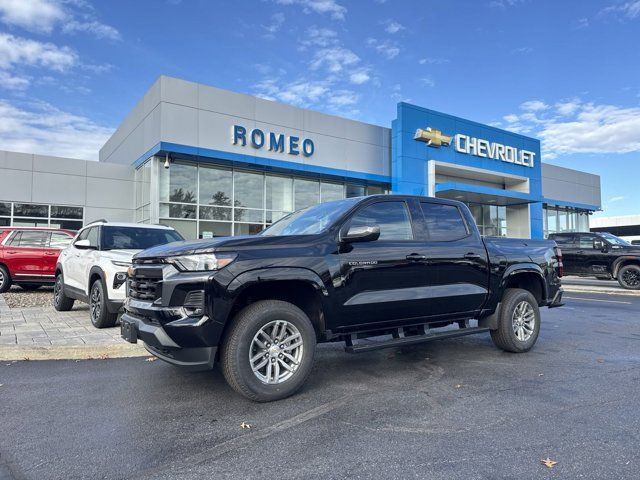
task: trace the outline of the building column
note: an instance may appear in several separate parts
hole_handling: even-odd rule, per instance
[[[532,239],[544,239],[543,210],[543,202],[534,202],[529,205],[530,215],[530,222],[531,226],[530,230]]]

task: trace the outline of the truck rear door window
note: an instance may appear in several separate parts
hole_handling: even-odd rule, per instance
[[[452,241],[461,239],[469,235],[465,222],[457,206],[425,202],[420,202],[424,216],[429,240],[434,241]]]

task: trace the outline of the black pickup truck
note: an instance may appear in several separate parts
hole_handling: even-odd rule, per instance
[[[623,288],[633,290],[640,290],[640,246],[633,245],[622,239],[607,232],[573,232],[569,233],[550,234],[549,239],[555,241],[561,249],[564,257],[564,270],[567,275],[590,276],[605,280],[616,279]]]
[[[291,214],[257,235],[182,242],[151,248],[136,255],[129,271],[127,302],[122,320],[122,337],[129,342],[142,341],[150,353],[172,364],[193,368],[209,368],[219,361],[229,384],[239,393],[255,401],[269,401],[287,397],[300,388],[311,371],[316,343],[342,341],[350,354],[379,348],[400,346],[488,331],[497,347],[510,352],[526,352],[536,343],[540,327],[540,306],[561,306],[562,261],[554,241],[482,238],[467,207],[460,202],[415,196],[379,195],[324,203]]]

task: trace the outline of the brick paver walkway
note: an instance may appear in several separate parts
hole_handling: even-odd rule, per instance
[[[4,346],[42,346],[61,345],[65,346],[84,345],[99,345],[122,344],[119,326],[106,329],[98,329],[93,326],[89,318],[88,306],[78,302],[70,312],[57,312],[52,306],[25,308],[9,308],[4,298],[0,294],[0,349]]]

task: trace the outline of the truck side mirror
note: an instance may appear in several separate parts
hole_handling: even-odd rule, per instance
[[[365,242],[374,241],[378,239],[380,235],[380,227],[377,225],[371,225],[369,226],[356,226],[350,227],[346,234],[341,237],[341,241],[346,243]]]
[[[593,244],[594,248],[594,249],[599,250],[604,252],[608,251],[607,244],[603,241],[599,239],[595,239]]]

